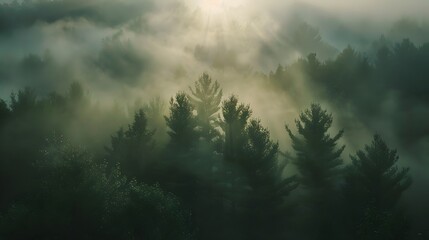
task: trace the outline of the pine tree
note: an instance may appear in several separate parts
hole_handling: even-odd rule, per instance
[[[83,100],[84,96],[84,90],[82,86],[79,82],[74,82],[70,85],[69,92],[69,97],[72,102],[79,102]]]
[[[10,110],[6,102],[2,99],[0,99],[0,129],[6,121],[10,114]]]
[[[36,107],[38,102],[36,92],[32,89],[27,87],[22,90],[19,90],[17,94],[13,93],[11,94],[10,101],[11,101],[10,108],[13,113],[16,114],[24,113],[30,111],[34,111]]]
[[[279,145],[271,140],[269,131],[261,125],[260,120],[251,120],[246,128],[247,139],[247,143],[245,147],[245,153],[246,157],[241,166],[245,171],[251,191],[248,196],[247,213],[247,218],[250,225],[248,227],[249,239],[260,239],[269,234],[272,239],[281,238],[284,227],[285,210],[287,210],[285,206],[285,197],[298,186],[295,176],[284,178],[284,172],[287,162],[278,160],[279,149]]]
[[[194,108],[191,103],[188,97],[185,93],[178,93],[175,98],[171,98],[170,103],[170,112],[169,116],[165,116],[166,123],[169,129],[168,133],[171,139],[170,143],[172,147],[178,150],[190,150],[194,145],[198,139],[198,136],[196,132],[196,120],[193,112]]]
[[[342,163],[340,156],[346,146],[336,149],[337,141],[343,136],[343,130],[339,131],[333,138],[327,133],[333,122],[332,115],[327,113],[327,111],[322,109],[320,105],[316,104],[312,104],[310,108],[301,113],[299,119],[295,121],[298,132],[301,137],[295,136],[287,125],[286,129],[292,141],[292,146],[296,153],[296,158],[294,162],[298,169],[300,176],[300,181],[303,186],[314,189],[320,189],[332,187],[339,172],[339,167]]]
[[[191,94],[189,97],[197,112],[196,120],[201,132],[201,136],[208,141],[212,141],[220,137],[220,133],[216,128],[217,126],[216,115],[220,109],[221,100],[222,96],[222,89],[217,81],[213,82],[211,78],[207,73],[203,73],[203,74],[194,84],[194,89],[190,88]]]
[[[163,145],[168,141],[167,128],[164,116],[166,109],[166,105],[164,101],[159,97],[156,97],[151,100],[148,104],[144,105],[144,111],[146,114],[148,120],[148,124],[150,128],[155,130],[154,137],[157,143],[157,146],[162,145]]]
[[[222,128],[225,134],[224,153],[224,159],[228,162],[239,162],[243,157],[243,150],[246,142],[245,129],[252,112],[250,109],[250,106],[242,104],[238,104],[238,99],[234,96],[232,96],[223,102],[222,107],[222,113],[223,119],[220,120]]]
[[[344,187],[344,192],[348,205],[353,205],[347,209],[356,210],[348,213],[349,218],[352,220],[350,224],[356,239],[403,239],[406,227],[400,212],[396,212],[396,206],[402,194],[411,184],[411,179],[409,175],[409,168],[398,168],[397,164],[399,159],[396,150],[391,150],[379,135],[375,135],[371,145],[366,145],[364,151],[358,151],[355,156],[351,156],[352,161],[352,165],[348,170],[346,176],[346,183]]]
[[[259,195],[272,201],[276,201],[288,195],[290,191],[297,187],[297,183],[293,183],[295,178],[284,178],[283,174],[286,166],[287,161],[280,161],[278,157],[279,153],[279,145],[271,140],[269,131],[261,125],[260,120],[252,119],[246,128],[247,138],[247,142],[245,149],[246,160],[242,165],[248,176],[249,182],[253,190],[258,191],[262,191]]]
[[[312,104],[310,108],[302,112],[296,122],[298,133],[301,137],[294,135],[288,126],[285,127],[292,141],[292,146],[296,153],[296,156],[293,162],[296,166],[299,174],[299,181],[307,190],[307,199],[305,204],[310,212],[306,213],[308,223],[314,229],[312,238],[323,240],[328,240],[335,239],[338,232],[336,230],[338,215],[336,198],[335,197],[337,189],[338,179],[342,162],[340,156],[346,146],[337,148],[337,142],[343,134],[342,129],[332,138],[328,132],[333,122],[332,115],[323,110],[319,104]]]
[[[106,149],[108,153],[108,158],[112,167],[118,163],[119,163],[122,171],[129,177],[134,177],[141,179],[145,165],[150,163],[152,159],[152,152],[154,147],[154,143],[152,139],[154,131],[148,130],[147,125],[147,120],[144,112],[141,108],[135,114],[133,123],[128,126],[127,130],[121,129],[111,139],[111,147]]]

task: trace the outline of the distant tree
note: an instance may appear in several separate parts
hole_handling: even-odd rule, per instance
[[[305,187],[315,189],[332,188],[339,173],[339,167],[342,163],[340,156],[346,146],[336,149],[337,141],[343,136],[343,130],[339,131],[333,138],[327,133],[332,124],[333,119],[331,114],[328,114],[327,111],[322,109],[320,105],[312,103],[311,107],[300,114],[299,120],[296,120],[296,125],[300,138],[292,132],[286,124],[286,129],[292,141],[292,146],[296,153],[296,158],[294,162],[298,169],[301,184]]]
[[[351,101],[355,104],[359,104],[359,102],[355,100],[361,95],[357,96],[360,89],[371,90],[371,88],[368,89],[368,84],[372,84],[371,81],[372,67],[369,63],[368,59],[354,49],[350,46],[347,46],[335,59],[334,61],[327,62],[324,71],[322,81],[326,82],[327,91],[326,96],[332,99],[335,103],[340,104],[344,103],[344,101]],[[366,102],[365,101],[365,106],[371,105]],[[314,80],[318,79],[316,75]],[[367,99],[362,98],[362,101]]]
[[[70,113],[74,114],[79,112],[83,112],[84,110],[88,110],[89,105],[90,102],[88,97],[85,93],[85,90],[83,86],[80,82],[72,82],[69,87],[69,89],[67,95],[68,104]]]
[[[332,58],[337,53],[337,49],[325,42],[322,38],[318,29],[304,22],[301,22],[292,33],[288,39],[292,46],[303,55],[306,55],[310,53],[316,53],[324,59]]]
[[[154,135],[154,139],[157,141],[157,145],[162,145],[166,143],[168,138],[167,131],[167,126],[164,117],[166,110],[166,105],[164,101],[159,97],[156,97],[151,100],[143,107],[144,111],[146,114],[148,122],[148,126],[155,131]]]
[[[396,206],[402,194],[411,184],[411,179],[409,175],[409,168],[398,168],[397,164],[399,158],[396,151],[390,149],[379,135],[375,135],[371,145],[366,145],[364,151],[358,151],[355,156],[351,156],[352,162],[352,166],[348,169],[345,180],[344,192],[349,209],[353,211],[347,213],[350,220],[350,226],[353,230],[353,236],[357,239],[404,239],[407,231],[406,225],[400,212],[396,211]]]
[[[114,166],[119,163],[121,170],[129,177],[134,178],[132,177],[140,178],[144,171],[144,166],[151,162],[153,155],[154,142],[153,142],[152,138],[154,131],[147,129],[147,120],[144,112],[141,108],[135,114],[133,123],[129,125],[125,132],[122,128],[115,134],[117,135],[111,137],[111,146],[106,148],[108,154],[108,158],[111,165]]]
[[[224,153],[224,159],[228,162],[238,162],[242,160],[243,156],[244,147],[246,143],[246,126],[250,117],[252,113],[250,106],[242,104],[238,104],[238,99],[233,95],[222,103],[222,112],[221,127],[225,134]]]
[[[29,88],[24,88],[23,90],[19,90],[17,94],[13,93],[11,95],[11,102],[10,107],[13,113],[19,113],[26,112],[32,110],[36,107],[37,103],[37,96],[33,89]]]
[[[78,82],[74,82],[70,85],[69,92],[69,98],[73,101],[77,102],[81,101],[84,97],[84,91],[82,85]]]
[[[187,150],[191,149],[196,142],[198,138],[196,130],[196,120],[194,114],[194,108],[191,103],[188,97],[185,93],[181,92],[181,93],[176,94],[175,98],[171,98],[170,103],[170,111],[169,116],[164,117],[167,125],[169,129],[168,133],[170,137],[170,145],[178,150]]]
[[[60,110],[67,111],[64,106],[66,106],[68,101],[67,98],[58,93],[54,92],[51,92],[44,101],[45,105],[47,105],[51,108],[62,109]]]
[[[251,191],[248,196],[247,207],[248,207],[246,219],[248,219],[248,239],[261,239],[269,234],[271,239],[281,239],[284,228],[286,214],[285,197],[298,186],[295,176],[291,177],[284,177],[284,172],[287,162],[278,158],[279,151],[278,144],[270,140],[269,131],[261,125],[260,120],[251,120],[246,128],[247,140],[245,151],[246,159],[240,164],[246,174]]]
[[[217,126],[216,115],[220,109],[221,100],[222,96],[222,89],[217,81],[213,82],[211,78],[207,73],[203,73],[203,74],[194,84],[194,90],[191,86],[190,89],[191,93],[189,98],[194,106],[197,112],[196,120],[201,132],[201,136],[208,141],[212,141],[220,137],[220,133],[216,128]]]
[[[0,99],[0,129],[6,121],[10,114],[10,110],[6,102],[2,99]]]

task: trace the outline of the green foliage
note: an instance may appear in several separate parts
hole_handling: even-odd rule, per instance
[[[197,116],[196,118],[200,133],[202,137],[208,141],[214,141],[220,137],[220,133],[216,128],[217,126],[216,115],[220,109],[221,100],[222,96],[222,91],[218,82],[216,80],[213,84],[211,77],[207,73],[203,73],[203,74],[194,84],[194,89],[190,88],[191,94],[189,98],[191,101],[197,112]]]
[[[26,88],[22,90],[19,90],[17,94],[13,93],[11,95],[11,103],[10,107],[12,111],[12,112],[17,113],[25,112],[26,111],[33,110],[36,106],[37,101],[37,97],[33,89],[29,88]]]
[[[195,117],[193,112],[194,108],[191,103],[188,97],[185,93],[178,93],[175,98],[171,98],[170,103],[170,112],[169,116],[165,116],[166,123],[169,129],[168,133],[171,139],[171,146],[177,149],[188,150],[193,147],[198,139],[198,136],[196,130],[197,125]]]
[[[286,176],[287,159],[260,120],[251,118],[252,110],[232,96],[222,101],[222,90],[217,82],[213,82],[208,74],[203,74],[191,89],[191,96],[180,91],[170,102],[168,117],[164,115],[164,105],[159,97],[135,112],[134,118],[128,126],[109,135],[125,123],[125,115],[118,104],[114,110],[106,110],[93,105],[80,84],[73,83],[64,95],[55,92],[43,97],[28,88],[11,95],[10,104],[0,99],[0,239],[275,239],[296,238],[308,232],[309,239],[343,239],[340,235],[359,240],[370,239],[405,239],[409,228],[408,221],[398,203],[402,194],[411,184],[408,168],[399,169],[396,151],[390,150],[377,135],[372,144],[352,157],[352,164],[343,172],[341,156],[345,146],[338,146],[343,130],[332,136],[328,134],[333,122],[333,116],[316,103],[302,112],[296,121],[297,135],[286,126],[296,156],[291,158],[298,171],[298,176]],[[421,50],[405,42],[393,49],[387,48],[379,54],[380,59],[372,66],[352,48],[347,48],[334,61],[320,62],[314,53],[290,67],[280,67],[269,78],[279,80],[291,80],[283,85],[294,88],[296,74],[291,69],[300,69],[312,81],[319,77],[327,86],[321,93],[338,92],[338,99],[359,108],[354,101],[354,90],[368,83],[368,78],[356,85],[355,80],[340,80],[352,77],[364,77],[375,73],[383,76],[382,68],[391,69],[394,56],[402,56],[410,61]],[[154,134],[170,135],[170,144],[155,146],[155,140],[163,138]],[[343,198],[339,198],[337,189],[344,181]],[[110,146],[103,151],[99,148],[110,138]],[[300,183],[304,188],[289,195]],[[298,225],[298,235],[288,232]],[[213,143],[222,143],[223,147],[215,148]],[[339,101],[332,101],[334,107]]]
[[[246,128],[246,130],[248,141],[245,147],[245,162],[242,163],[242,166],[245,170],[251,186],[254,192],[260,192],[254,195],[257,197],[263,197],[272,202],[266,205],[278,204],[282,202],[283,198],[289,194],[292,190],[296,188],[295,177],[288,178],[284,178],[284,172],[287,161],[279,161],[278,157],[279,149],[278,143],[274,143],[270,138],[268,130],[261,125],[260,120],[251,120]]]
[[[370,204],[378,209],[392,209],[398,201],[401,195],[411,184],[411,180],[408,173],[410,168],[405,168],[399,169],[396,165],[399,159],[396,150],[391,150],[379,135],[375,135],[371,145],[365,147],[365,151],[358,151],[355,156],[351,156],[353,164],[351,173],[352,175],[350,181],[354,181],[355,184],[359,184],[363,192],[360,193],[360,197],[364,198],[364,203]]]
[[[343,136],[343,130],[339,131],[333,138],[328,133],[333,121],[332,115],[327,113],[327,111],[322,109],[320,105],[316,104],[312,104],[310,108],[302,112],[296,122],[298,133],[301,137],[295,136],[287,125],[286,129],[292,141],[292,146],[296,153],[296,158],[294,162],[298,169],[300,176],[300,181],[303,186],[313,189],[328,188],[332,187],[335,183],[336,178],[340,172],[339,167],[342,163],[340,156],[346,146],[336,149],[337,141]]]
[[[159,97],[157,97],[150,100],[148,104],[144,105],[143,109],[146,114],[148,122],[148,127],[155,130],[153,138],[157,143],[156,147],[160,147],[165,145],[168,141],[167,126],[164,117],[166,110],[166,105],[164,101]]]
[[[4,123],[10,115],[10,110],[6,102],[2,99],[0,99],[0,130]]]
[[[348,208],[353,211],[346,211],[350,219],[350,225],[358,239],[404,239],[407,232],[407,224],[402,214],[396,207],[399,200],[402,194],[411,184],[411,180],[408,168],[397,168],[398,158],[396,150],[391,150],[379,135],[375,135],[371,145],[366,145],[364,151],[358,151],[355,156],[351,156],[352,164],[348,170],[345,178],[346,182],[343,191],[345,195]]]
[[[395,43],[388,39],[382,37],[373,43],[372,50],[364,53],[348,46],[340,52],[337,56],[325,61],[320,61],[316,54],[311,53],[305,58],[301,59],[290,65],[278,68],[268,76],[270,82],[288,94],[293,100],[298,102],[306,100],[307,94],[301,94],[309,89],[316,99],[327,100],[339,114],[339,120],[342,125],[353,127],[355,122],[360,122],[375,129],[374,122],[393,122],[392,131],[404,145],[412,146],[425,139],[429,130],[428,124],[421,124],[427,120],[428,112],[426,106],[429,102],[428,94],[429,86],[426,79],[429,72],[428,64],[429,54],[429,44],[425,43],[418,46],[408,39]]]
[[[309,212],[307,212],[308,218],[307,223],[314,229],[312,238],[321,240],[336,239],[338,231],[335,230],[338,211],[336,206],[338,203],[334,196],[338,193],[336,187],[340,179],[342,160],[340,156],[346,146],[337,148],[337,141],[343,136],[343,130],[339,131],[335,136],[331,137],[328,131],[331,128],[333,120],[332,115],[323,110],[319,104],[312,104],[309,108],[303,111],[295,122],[299,136],[293,134],[289,127],[286,124],[286,129],[292,141],[292,146],[295,151],[295,155],[293,162],[297,169],[299,174],[298,181],[307,191],[304,206],[308,208]]]
[[[394,213],[387,211],[380,211],[371,207],[367,207],[363,212],[363,216],[355,227],[352,237],[355,239],[364,240],[399,240],[408,239],[409,228],[409,224],[403,215],[399,212]]]
[[[128,180],[121,174],[117,168],[107,173],[105,163],[97,164],[87,152],[69,145],[60,138],[54,138],[44,153],[45,157],[34,165],[34,169],[39,175],[36,186],[36,194],[25,197],[10,207],[0,218],[0,237],[7,239],[144,239],[190,239],[191,235],[187,225],[186,214],[182,211],[178,202],[172,194],[166,193],[157,186],[149,186]]]
[[[266,233],[270,232],[270,237],[273,239],[281,238],[284,227],[282,224],[287,216],[286,211],[285,197],[293,190],[298,187],[295,176],[289,177],[284,177],[284,172],[287,162],[278,159],[278,143],[275,143],[270,140],[269,131],[261,125],[260,120],[251,120],[246,128],[247,142],[245,146],[245,160],[239,164],[244,170],[251,190],[248,194],[247,199],[247,209],[246,217],[248,220],[248,239],[262,239]]]
[[[136,178],[140,179],[144,177],[145,167],[146,166],[151,163],[153,156],[154,143],[152,139],[154,131],[148,130],[147,125],[148,125],[145,113],[141,108],[135,113],[133,122],[128,127],[125,132],[122,128],[111,138],[111,147],[106,149],[108,153],[107,157],[111,165],[119,164],[122,171],[125,175],[131,178]]]
[[[69,91],[69,97],[73,102],[77,102],[81,101],[84,97],[84,92],[83,88],[81,84],[77,82],[73,82],[70,86]]]
[[[223,117],[220,121],[222,130],[224,131],[225,135],[224,152],[223,152],[225,161],[232,162],[240,162],[246,141],[246,134],[245,130],[248,120],[252,113],[250,106],[242,104],[238,104],[238,99],[233,95],[228,98],[228,99],[223,101],[222,106],[222,117]]]

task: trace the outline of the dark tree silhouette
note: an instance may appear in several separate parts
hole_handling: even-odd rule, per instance
[[[278,160],[278,143],[274,143],[270,138],[268,130],[261,125],[260,120],[251,120],[246,128],[247,139],[247,143],[245,147],[245,160],[240,164],[246,174],[248,181],[251,190],[248,195],[246,219],[248,223],[248,239],[261,239],[265,236],[269,235],[271,239],[281,239],[285,237],[282,235],[284,228],[286,214],[285,197],[298,186],[295,176],[291,177],[284,177],[284,172],[287,162]]]
[[[353,236],[357,239],[404,239],[407,231],[406,225],[400,212],[395,212],[396,206],[402,194],[411,184],[411,179],[409,176],[409,168],[404,168],[400,169],[397,165],[399,158],[396,151],[390,149],[379,135],[375,135],[371,145],[366,145],[364,151],[358,151],[355,156],[351,156],[352,161],[352,165],[348,170],[345,178],[346,182],[344,187],[344,191],[348,206],[348,216],[353,233]]]
[[[6,102],[2,99],[0,99],[0,129],[6,121],[7,119],[10,115],[10,110]]]
[[[286,129],[292,141],[292,146],[296,153],[296,158],[294,162],[298,169],[300,176],[300,182],[305,187],[314,189],[327,188],[333,187],[339,172],[339,167],[342,163],[340,156],[346,146],[343,146],[337,149],[337,141],[343,136],[343,130],[339,131],[333,138],[327,133],[332,124],[333,119],[331,114],[328,114],[327,111],[322,109],[320,105],[316,104],[312,104],[310,108],[301,113],[299,119],[296,120],[296,126],[301,137],[295,136],[286,124]]]
[[[147,239],[190,239],[191,235],[187,222],[187,217],[175,196],[162,190],[157,186],[150,186],[127,180],[116,167],[107,173],[105,164],[94,161],[88,152],[70,145],[63,138],[54,138],[49,144],[47,149],[43,150],[44,158],[35,162],[33,170],[38,172],[38,177],[34,186],[37,193],[27,196],[11,206],[6,212],[0,216],[0,238],[5,239]]]
[[[17,94],[13,93],[11,95],[11,102],[10,107],[13,113],[21,113],[30,111],[35,109],[37,102],[37,96],[33,89],[29,88],[26,88],[22,90],[19,90]]]
[[[144,112],[141,108],[135,114],[133,123],[128,126],[127,130],[120,129],[116,134],[117,135],[111,137],[111,146],[106,149],[108,153],[108,158],[111,166],[114,166],[119,163],[121,169],[128,177],[142,179],[145,165],[150,164],[153,156],[154,143],[152,137],[155,132],[147,129],[147,120]]]
[[[80,102],[84,97],[84,92],[83,88],[81,84],[77,82],[73,82],[70,86],[69,91],[69,97],[72,101],[73,102]]]
[[[170,103],[170,111],[169,116],[165,116],[166,123],[169,129],[168,133],[171,139],[170,143],[172,147],[176,148],[176,150],[182,150],[186,151],[192,148],[198,139],[198,136],[196,130],[196,120],[194,114],[194,108],[191,103],[189,99],[185,93],[178,93],[175,98],[171,98]]]
[[[223,101],[222,106],[222,113],[221,126],[225,134],[224,152],[223,152],[225,161],[230,162],[240,162],[243,157],[243,152],[246,141],[246,133],[245,129],[248,121],[252,113],[250,106],[242,104],[238,104],[238,99],[234,96],[230,96],[227,100]]]
[[[346,146],[337,148],[337,142],[343,134],[342,129],[333,138],[329,135],[328,131],[332,124],[333,119],[331,114],[329,114],[317,104],[312,104],[310,108],[302,112],[299,118],[295,121],[298,132],[301,137],[294,135],[286,124],[286,129],[292,141],[292,146],[296,153],[296,156],[293,162],[296,166],[299,174],[299,181],[308,191],[307,200],[305,201],[311,212],[308,216],[308,222],[314,229],[312,238],[324,240],[335,239],[337,232],[335,226],[336,215],[337,211],[335,198],[338,179],[342,162],[340,156]]]
[[[144,105],[143,109],[146,114],[148,121],[148,125],[150,128],[155,130],[154,137],[157,143],[157,146],[163,145],[168,141],[167,128],[166,123],[164,117],[166,110],[166,106],[165,102],[159,97],[157,97],[150,100],[149,104]]]
[[[211,78],[207,73],[203,73],[203,74],[194,84],[194,89],[190,87],[191,94],[189,98],[194,106],[197,112],[196,120],[201,132],[201,136],[208,141],[212,141],[220,137],[220,133],[216,128],[217,126],[216,115],[220,109],[221,100],[222,96],[222,89],[217,81],[213,82]]]

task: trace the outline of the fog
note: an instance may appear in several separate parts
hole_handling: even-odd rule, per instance
[[[100,148],[108,143],[115,129],[126,125],[132,118],[137,105],[142,106],[157,96],[166,103],[179,91],[188,92],[204,71],[221,84],[224,99],[234,94],[242,102],[250,105],[254,117],[258,118],[269,129],[272,139],[279,143],[281,152],[293,152],[291,141],[285,129],[285,123],[295,130],[295,122],[300,112],[314,103],[319,103],[333,115],[334,120],[331,135],[344,128],[345,133],[338,143],[347,145],[342,157],[346,163],[350,163],[349,156],[370,142],[373,134],[379,133],[392,149],[397,149],[400,157],[399,166],[410,166],[414,183],[404,196],[417,220],[429,214],[428,208],[420,211],[429,196],[426,192],[428,179],[429,130],[427,124],[429,118],[427,93],[418,92],[428,90],[427,76],[415,76],[415,81],[408,83],[405,77],[392,87],[384,85],[375,90],[364,83],[348,93],[347,101],[341,102],[307,71],[298,63],[314,52],[322,65],[330,66],[348,46],[370,64],[377,64],[377,52],[380,45],[395,49],[404,39],[408,39],[423,52],[429,41],[429,2],[425,0],[340,1],[336,0],[316,1],[305,0],[295,1],[268,0],[259,2],[247,0],[76,0],[31,0],[13,1],[1,0],[0,5],[0,98],[10,104],[10,94],[29,86],[42,98],[54,91],[66,95],[72,82],[80,82],[89,100],[101,109],[116,109],[124,115],[103,126],[103,120],[99,120],[99,130],[81,135],[76,129],[88,119],[97,118],[89,112],[68,131]],[[290,85],[273,80],[279,65],[285,67]],[[359,80],[364,75],[349,78],[350,84]],[[296,170],[292,166],[288,171],[288,175],[294,174]],[[346,89],[347,83],[337,88]],[[163,114],[169,114],[166,107]]]

